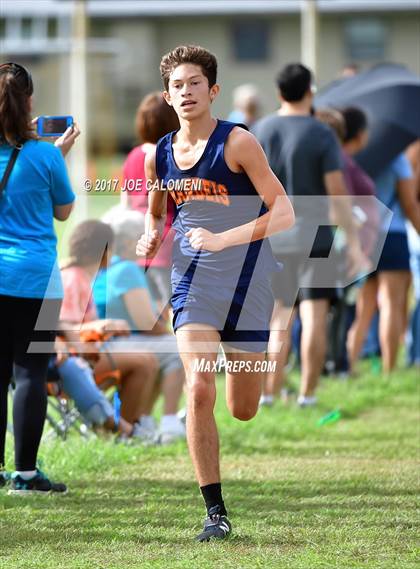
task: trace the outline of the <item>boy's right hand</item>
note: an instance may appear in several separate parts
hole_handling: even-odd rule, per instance
[[[137,256],[147,258],[153,258],[156,254],[161,244],[161,239],[158,230],[154,229],[148,233],[143,234],[137,243],[136,250]]]

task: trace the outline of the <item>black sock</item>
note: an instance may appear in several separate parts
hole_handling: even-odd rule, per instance
[[[207,511],[211,508],[217,505],[221,508],[220,514],[226,516],[227,512],[223,501],[221,487],[221,483],[214,483],[204,486],[200,487],[206,505]]]

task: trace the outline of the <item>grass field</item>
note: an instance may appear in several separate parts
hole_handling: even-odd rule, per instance
[[[43,445],[40,454],[48,473],[68,483],[70,490],[67,496],[17,498],[0,491],[0,567],[10,569],[48,569],[217,568],[378,568],[401,569],[417,567],[419,517],[417,513],[419,440],[419,386],[415,371],[404,371],[389,379],[367,373],[361,379],[349,381],[323,380],[318,410],[302,410],[279,403],[271,409],[261,409],[254,421],[241,423],[230,418],[225,407],[221,379],[217,404],[217,417],[220,427],[225,498],[235,533],[229,541],[210,544],[195,544],[192,537],[201,529],[203,507],[184,443],[165,448],[126,447],[102,440],[83,441],[76,436],[65,442],[50,442]],[[344,417],[338,422],[320,427],[316,423],[322,415],[339,406]],[[11,444],[9,440],[8,463],[12,468]]]

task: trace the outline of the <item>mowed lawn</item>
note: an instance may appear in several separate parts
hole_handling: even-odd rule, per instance
[[[344,381],[324,379],[320,391],[320,406],[315,410],[298,410],[293,402],[261,410],[252,422],[241,423],[230,418],[225,406],[222,379],[219,383],[217,418],[220,428],[225,499],[235,532],[229,541],[206,544],[194,543],[193,538],[200,529],[204,512],[185,443],[166,448],[126,447],[101,439],[86,441],[75,435],[65,442],[51,441],[43,444],[40,454],[46,470],[52,475],[68,483],[70,491],[67,496],[13,497],[0,490],[0,567],[10,569],[51,569],[212,568],[380,568],[399,569],[416,567],[418,559],[419,518],[416,503],[419,487],[419,382],[415,371],[403,371],[390,378],[366,374],[358,380]],[[337,423],[317,426],[318,418],[339,407],[343,416]],[[7,464],[12,467],[11,443],[9,439]]]

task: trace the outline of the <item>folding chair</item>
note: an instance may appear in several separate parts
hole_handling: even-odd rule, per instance
[[[59,437],[65,440],[71,430],[75,430],[85,439],[96,435],[84,418],[69,398],[63,391],[60,386],[60,377],[53,363],[49,370],[49,378],[47,386],[49,396],[48,400],[47,421],[51,428],[47,433],[46,437],[50,438],[54,436]],[[111,355],[106,350],[102,349],[103,344],[113,335],[111,334],[102,333],[95,330],[81,331],[80,338],[81,342],[86,343],[95,343],[98,349],[98,358],[99,356],[99,351],[106,353],[113,369],[102,374],[93,376],[98,387],[104,392],[108,391],[110,387],[115,387],[119,392],[121,381],[121,372],[116,368]],[[94,353],[85,358],[92,365],[97,358]],[[78,354],[73,350],[69,348],[69,357],[76,356],[84,357],[84,354]],[[115,404],[114,391],[107,395],[111,403]],[[61,340],[65,342],[65,340],[61,335]]]
[[[86,439],[96,435],[90,428],[89,424],[85,420],[74,404],[64,392],[61,386],[60,378],[55,368],[53,361],[51,361],[48,374],[47,381],[48,404],[46,418],[46,422],[51,428],[44,433],[44,439],[60,438],[66,440],[70,432],[74,431]]]

